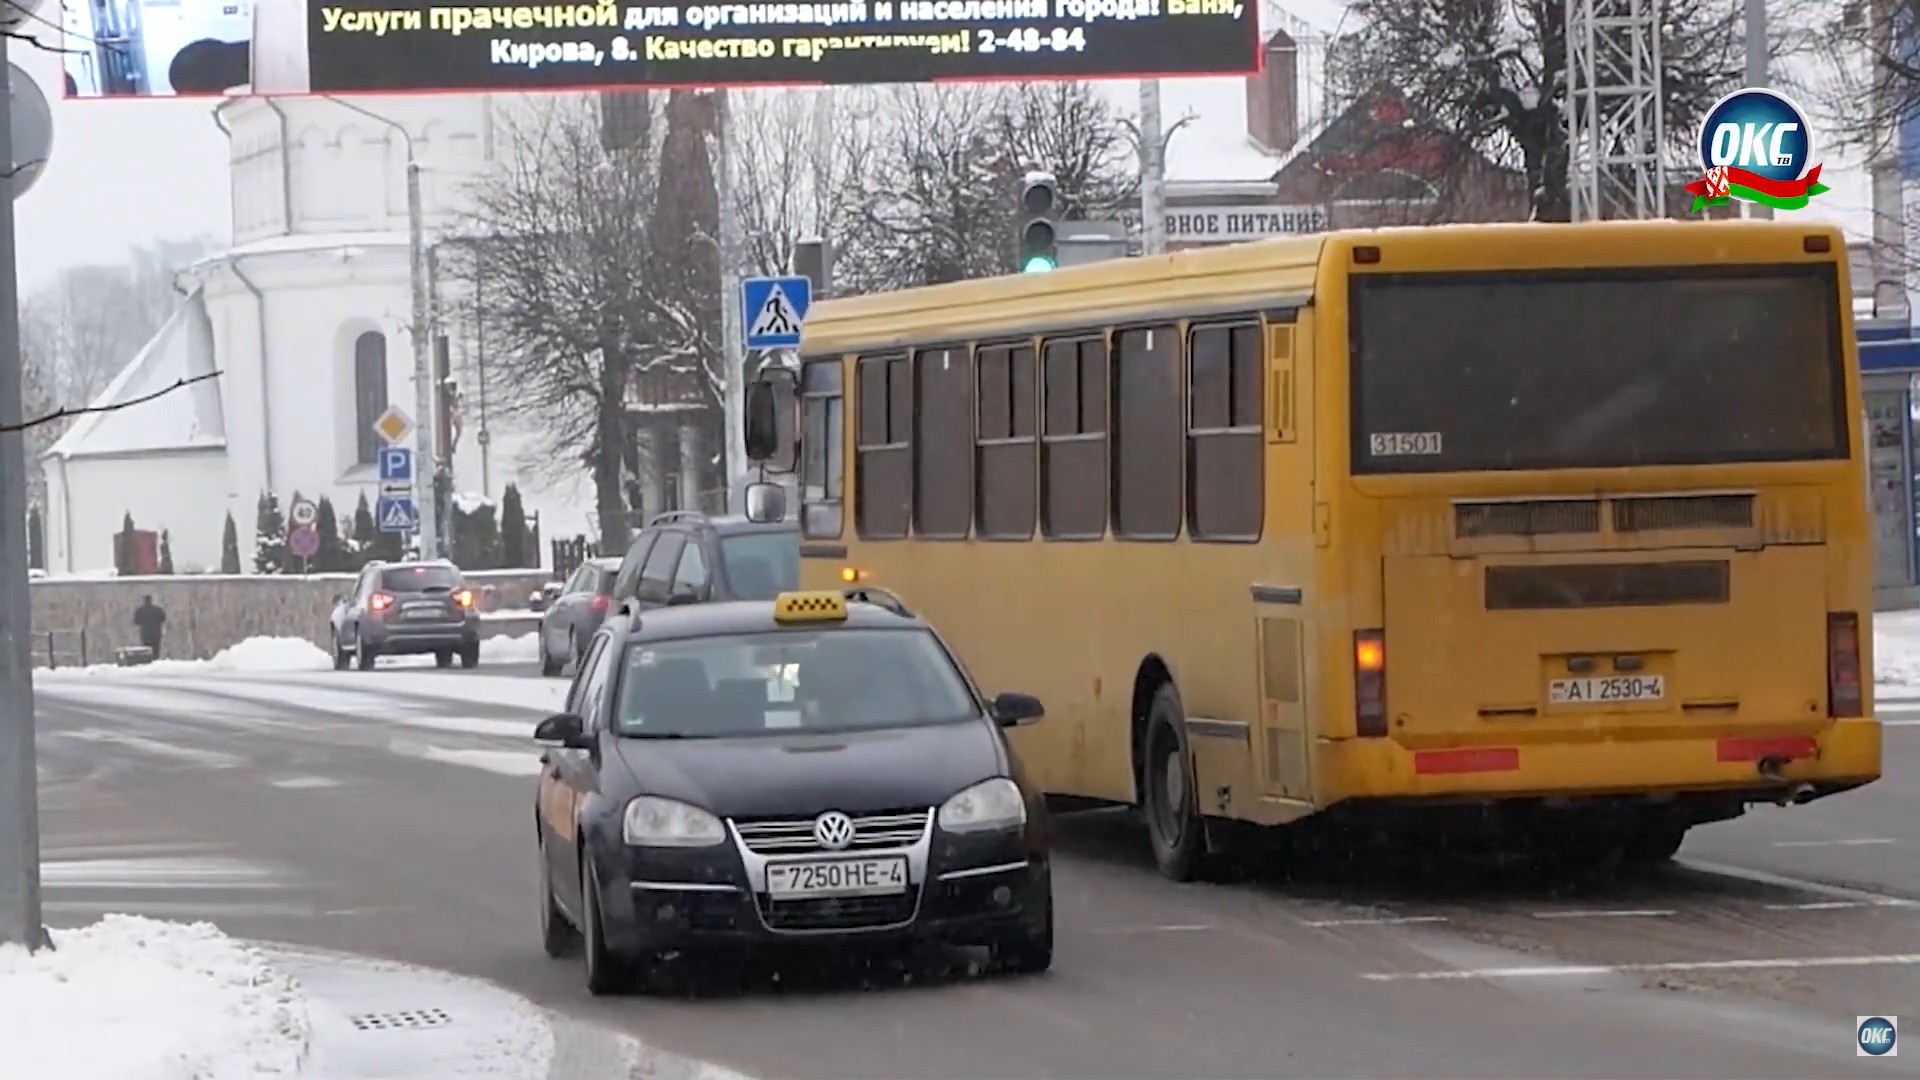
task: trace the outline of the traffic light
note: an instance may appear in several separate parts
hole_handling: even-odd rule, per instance
[[[1057,229],[1061,206],[1055,178],[1049,173],[1030,172],[1022,180],[1018,219],[1019,251],[1019,268],[1022,273],[1047,272],[1056,269],[1059,264]]]

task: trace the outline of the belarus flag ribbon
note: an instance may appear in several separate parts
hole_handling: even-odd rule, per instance
[[[1705,206],[1726,204],[1733,197],[1784,210],[1803,208],[1812,196],[1828,192],[1829,188],[1818,180],[1822,165],[1815,164],[1804,177],[1794,181],[1775,181],[1738,167],[1718,166],[1708,169],[1703,179],[1686,184],[1686,190],[1695,196],[1690,212],[1698,212]]]

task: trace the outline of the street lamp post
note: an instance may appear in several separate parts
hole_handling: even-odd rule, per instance
[[[339,98],[329,97],[335,104],[387,126],[402,137],[406,154],[406,189],[409,235],[409,273],[412,298],[411,332],[416,402],[415,417],[415,500],[419,521],[419,551],[422,558],[433,558],[441,555],[434,480],[447,463],[440,461],[435,437],[436,409],[436,375],[434,369],[429,308],[421,172],[412,135],[402,124]]]

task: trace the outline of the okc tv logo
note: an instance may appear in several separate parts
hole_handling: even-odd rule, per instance
[[[1685,186],[1694,197],[1691,213],[1739,199],[1783,210],[1802,209],[1812,197],[1830,190],[1818,181],[1821,165],[1812,162],[1814,146],[1810,127],[1802,110],[1787,97],[1769,89],[1747,88],[1726,95],[1713,106],[1702,121],[1698,140],[1705,176]]]
[[[1857,1018],[1857,1056],[1874,1056],[1897,1057],[1897,1017],[1861,1016]]]

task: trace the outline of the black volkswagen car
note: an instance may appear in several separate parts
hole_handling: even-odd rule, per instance
[[[562,712],[539,723],[535,737],[547,748],[535,808],[543,884],[542,926],[549,955],[584,951],[588,989],[600,995],[626,988],[662,953],[814,941],[892,943],[921,938],[988,947],[995,968],[1031,974],[1051,967],[1053,926],[1048,833],[1043,798],[1027,781],[1001,729],[1041,718],[1040,701],[1011,691],[986,701],[931,627],[879,590],[787,593],[772,600],[692,604],[610,616],[589,645]]]

